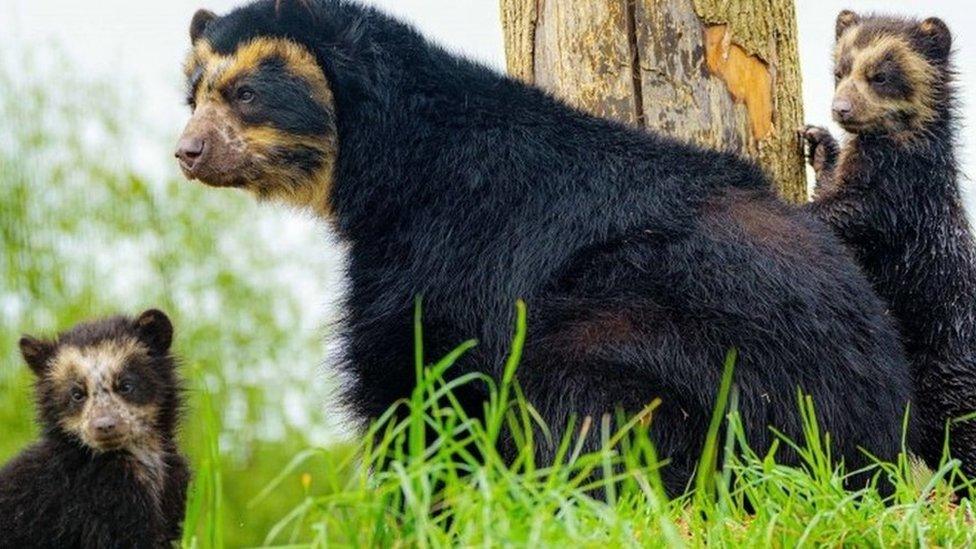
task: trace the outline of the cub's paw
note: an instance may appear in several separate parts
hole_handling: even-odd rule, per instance
[[[818,179],[823,175],[827,174],[833,170],[836,164],[839,153],[839,146],[837,142],[827,129],[816,126],[808,125],[798,130],[798,134],[805,144],[805,154],[808,162],[813,168]]]

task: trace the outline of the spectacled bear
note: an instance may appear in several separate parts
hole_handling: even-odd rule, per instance
[[[189,472],[174,438],[181,406],[180,384],[170,350],[173,328],[167,316],[159,310],[148,310],[135,319],[121,316],[79,324],[51,341],[25,337],[19,341],[22,355],[37,377],[35,388],[42,438],[0,469],[0,547],[103,548],[170,547],[181,535]]]
[[[236,188],[312,211],[328,221],[349,249],[343,369],[349,380],[345,398],[359,419],[375,418],[414,388],[412,313],[415,296],[423,296],[427,357],[436,358],[470,337],[480,344],[453,368],[451,376],[477,371],[499,378],[511,340],[514,303],[524,298],[529,310],[529,334],[517,377],[527,397],[556,435],[538,449],[540,461],[551,460],[570,415],[598,417],[619,409],[634,414],[659,397],[651,433],[661,456],[670,461],[661,474],[669,494],[684,491],[700,454],[728,349],[738,349],[739,408],[752,445],[760,453],[771,446],[774,427],[799,440],[802,434],[797,389],[812,395],[835,452],[853,471],[869,462],[862,449],[889,461],[900,451],[900,427],[909,395],[909,376],[895,326],[847,251],[812,214],[778,201],[762,172],[749,161],[578,112],[546,93],[432,45],[411,27],[370,8],[342,0],[258,0],[221,17],[199,10],[190,24],[192,48],[185,63],[191,118],[175,152],[186,175],[213,186]],[[484,388],[468,384],[457,397],[473,416],[483,411]],[[781,445],[778,458],[797,464],[797,454]],[[512,440],[500,444],[510,457]]]
[[[934,17],[923,21],[877,16],[862,17],[847,10],[838,16],[835,54],[836,89],[833,104],[833,118],[851,135],[841,148],[825,129],[810,127],[805,130],[817,179],[816,199],[812,207],[849,247],[898,322],[908,357],[914,389],[911,447],[930,467],[937,468],[943,455],[947,431],[951,455],[961,460],[963,473],[976,480],[976,420],[955,421],[976,412],[976,245],[961,202],[955,151],[956,128],[950,31],[944,22]]]

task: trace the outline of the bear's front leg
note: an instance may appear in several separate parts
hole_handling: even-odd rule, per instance
[[[815,194],[820,195],[821,191],[831,186],[834,182],[836,169],[838,161],[840,148],[838,143],[828,130],[822,127],[808,125],[797,131],[806,144],[805,151],[807,161],[814,168],[816,184]]]

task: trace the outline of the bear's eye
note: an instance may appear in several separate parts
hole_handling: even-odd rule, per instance
[[[249,103],[254,100],[256,94],[251,88],[243,87],[238,89],[236,94],[237,100],[243,103]]]
[[[884,84],[887,80],[887,76],[884,72],[879,72],[871,76],[869,80],[875,84]]]
[[[134,388],[134,384],[129,380],[122,380],[117,387],[117,392],[123,395],[130,394]]]
[[[75,402],[80,402],[84,400],[86,396],[85,390],[77,386],[75,386],[70,389],[70,395],[71,399]]]

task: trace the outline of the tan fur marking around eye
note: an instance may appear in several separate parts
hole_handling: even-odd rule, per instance
[[[94,395],[108,394],[115,382],[118,374],[128,360],[137,355],[148,353],[147,349],[134,338],[107,340],[98,345],[82,348],[68,345],[62,347],[53,359],[49,375],[57,391],[68,391],[76,383],[80,384],[89,395],[81,411],[75,415],[62,417],[59,422],[63,429],[76,435],[89,446],[93,446],[87,431],[90,417],[95,407],[104,404],[104,400]]]
[[[134,356],[147,354],[148,350],[134,338],[107,340],[95,346],[83,348],[72,346],[63,346],[52,360],[50,372],[51,379],[57,387],[64,388],[70,383],[79,382],[84,383],[89,391],[93,390],[97,384],[111,384],[126,362]]]
[[[331,213],[329,200],[338,152],[338,145],[334,133],[326,138],[294,135],[265,126],[245,126],[237,123],[228,133],[227,142],[239,152],[247,152],[251,161],[237,172],[245,180],[261,184],[245,186],[260,199],[274,199],[327,218]],[[286,39],[261,37],[243,44],[231,55],[217,55],[204,39],[194,47],[183,68],[188,78],[202,66],[202,83],[195,92],[199,117],[209,109],[217,109],[216,118],[222,121],[221,126],[235,123],[237,116],[229,112],[221,91],[235,80],[258,68],[264,60],[274,57],[282,59],[288,72],[302,79],[308,86],[311,97],[321,104],[331,108],[334,104],[334,96],[326,78],[314,56],[306,47]],[[293,165],[267,162],[268,157],[278,148],[305,147],[322,152],[322,165],[312,176],[300,174]]]
[[[219,89],[235,79],[259,66],[262,61],[275,56],[284,60],[288,70],[308,83],[319,101],[329,104],[333,103],[333,96],[320,67],[315,59],[307,49],[289,40],[281,39],[256,38],[238,48],[233,55],[226,58],[229,62],[214,84]]]
[[[96,451],[101,447],[92,429],[94,419],[107,413],[112,415],[120,422],[121,446],[134,454],[141,452],[149,456],[159,444],[154,428],[159,412],[158,404],[135,405],[114,392],[118,376],[128,361],[134,357],[148,354],[146,347],[134,338],[107,340],[100,344],[83,348],[68,345],[62,348],[52,362],[51,378],[58,390],[68,391],[74,383],[82,384],[87,393],[83,406],[76,414],[60,417],[59,423],[62,429],[77,436],[84,444]],[[147,482],[151,481],[152,474],[148,473]]]
[[[869,119],[882,119],[886,113],[893,111],[911,113],[914,127],[922,126],[932,121],[936,116],[936,100],[930,92],[936,76],[935,68],[902,37],[895,35],[881,35],[863,47],[856,47],[855,42],[860,31],[860,27],[855,27],[842,35],[835,48],[835,63],[839,63],[844,54],[848,53],[853,61],[849,72],[837,86],[854,85],[860,94],[869,100],[866,105],[865,117]],[[875,66],[889,53],[897,59],[900,69],[911,86],[912,96],[904,99],[879,96],[869,84],[868,80]]]
[[[257,38],[239,47],[232,55],[221,55],[214,52],[211,45],[204,40],[200,40],[191,51],[184,63],[184,74],[189,78],[198,67],[203,67],[203,80],[209,84],[210,91],[219,90],[233,81],[258,67],[263,60],[276,56],[282,58],[290,72],[306,81],[310,86],[317,99],[325,104],[332,104],[334,100],[332,92],[314,56],[304,47],[294,42],[284,39]],[[198,98],[203,93],[209,90],[198,90]]]
[[[855,61],[855,70],[861,80],[866,81],[869,76],[868,71],[888,53],[892,53],[896,58],[906,78],[911,83],[912,97],[894,100],[888,98],[883,99],[893,107],[914,111],[917,123],[924,124],[930,122],[935,116],[934,98],[928,93],[935,76],[934,68],[901,37],[885,36],[875,42],[858,55]]]

